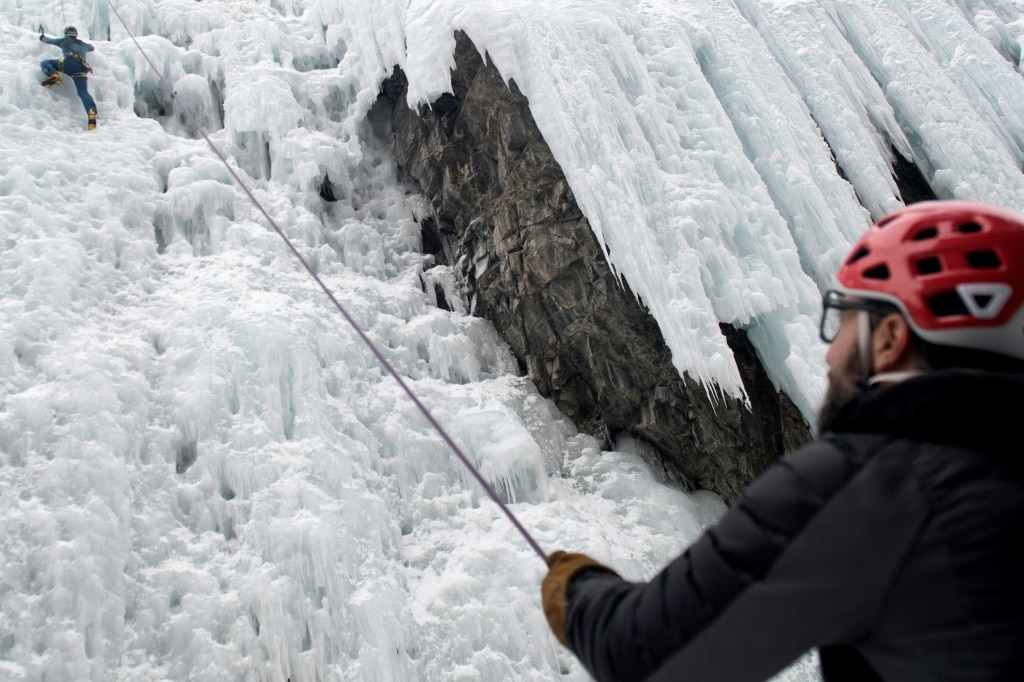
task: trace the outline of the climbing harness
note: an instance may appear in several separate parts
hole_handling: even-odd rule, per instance
[[[67,56],[76,60],[84,66],[86,70],[74,74],[70,74],[73,78],[84,77],[93,70],[91,64],[82,56],[76,53],[68,52]],[[61,61],[61,66],[63,69],[63,58]]]
[[[58,60],[58,71],[64,73],[72,78],[77,78],[88,77],[88,75],[92,70],[91,65],[79,56],[69,52],[69,55],[81,63],[86,67],[86,70],[73,73],[71,73],[64,71],[64,64],[65,60],[62,58]],[[61,80],[59,77],[54,84],[60,84]]]
[[[218,147],[214,144],[190,108],[183,104],[172,87],[141,46],[111,0],[106,1],[134,44],[150,66],[174,101],[189,118],[207,143],[252,203],[282,240],[387,372],[394,379],[448,446],[462,462],[488,495],[496,504],[541,559],[546,561],[547,555],[472,462],[412,390],[379,349],[335,296],[257,199],[249,188],[232,167]]]

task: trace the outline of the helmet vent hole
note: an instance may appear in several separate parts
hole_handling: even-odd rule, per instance
[[[974,233],[978,233],[982,231],[982,226],[975,222],[967,222],[961,224],[957,226],[957,230],[961,233],[968,234]]]
[[[868,279],[885,280],[890,279],[890,271],[886,264],[881,264],[865,270],[862,274],[863,277]]]
[[[913,241],[922,241],[936,238],[938,235],[938,231],[936,227],[932,226],[923,229],[916,233],[912,238]]]
[[[933,313],[937,317],[946,317],[964,315],[968,315],[969,311],[956,291],[951,291],[932,296],[927,299],[928,304]]]
[[[992,269],[999,268],[1002,264],[1000,259],[994,251],[982,251],[968,252],[966,255],[968,262],[973,268],[980,269]]]
[[[932,257],[924,258],[917,261],[916,263],[918,274],[922,275],[926,275],[938,273],[942,271],[942,266],[940,260],[936,257]]]
[[[851,265],[856,262],[869,255],[870,254],[870,250],[862,246],[854,253],[850,256],[846,262],[847,266]]]
[[[994,297],[991,295],[977,295],[974,297],[974,301],[980,309],[984,309],[988,307],[992,302]]]

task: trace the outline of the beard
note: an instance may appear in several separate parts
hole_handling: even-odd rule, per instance
[[[856,346],[852,345],[850,351],[839,367],[829,372],[829,382],[826,394],[818,412],[817,431],[819,435],[829,430],[837,414],[855,397],[860,393],[860,378],[863,373]]]

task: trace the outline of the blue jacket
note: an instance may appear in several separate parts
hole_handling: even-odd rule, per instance
[[[85,55],[95,49],[93,46],[74,37],[50,38],[40,34],[40,40],[49,44],[57,46],[61,49],[65,60],[73,59],[83,64],[83,69],[86,61]]]
[[[751,485],[720,522],[649,583],[631,583],[605,572],[585,572],[570,584],[565,631],[571,648],[598,680],[765,680],[811,647],[819,647],[825,680],[1021,680],[1024,667],[1024,461],[1021,448],[1021,400],[1024,378],[975,372],[935,372],[863,394],[844,407],[822,439],[786,457]]]

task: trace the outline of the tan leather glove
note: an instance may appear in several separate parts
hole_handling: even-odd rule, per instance
[[[568,553],[560,550],[547,555],[549,570],[541,585],[543,609],[552,631],[561,644],[568,647],[565,631],[565,621],[567,604],[568,588],[573,578],[583,570],[594,569],[618,575],[614,570],[581,553]]]

